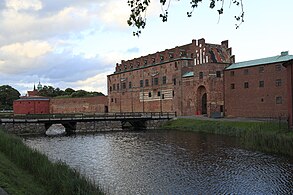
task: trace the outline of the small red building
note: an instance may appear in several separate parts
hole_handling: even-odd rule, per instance
[[[15,114],[49,114],[50,112],[49,105],[50,107],[50,99],[46,97],[34,96],[30,97],[24,96],[19,99],[14,101],[13,104],[14,115]]]

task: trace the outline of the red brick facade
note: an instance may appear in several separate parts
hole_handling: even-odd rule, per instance
[[[214,113],[220,113],[223,103],[223,69],[234,61],[231,48],[228,47],[228,41],[224,41],[219,45],[205,43],[204,39],[197,40],[193,40],[192,43],[170,49],[127,61],[123,61],[116,65],[116,70],[113,75],[108,75],[108,83],[109,105],[110,112],[176,112],[181,115],[207,114],[210,116]]]
[[[49,98],[41,97],[35,96],[37,97],[23,97],[13,102],[13,109],[15,114],[49,114],[49,104],[50,100]]]
[[[288,110],[287,77],[286,68],[282,66],[282,62],[268,64],[264,63],[253,66],[233,69],[229,69],[224,71],[225,84],[224,88],[225,94],[225,115],[228,117],[273,117],[288,116]]]
[[[287,69],[287,85],[288,95],[287,93],[288,101],[288,106],[289,122],[290,127],[292,127],[293,125],[293,60],[291,60],[286,62],[282,65],[285,66]]]
[[[51,114],[56,113],[104,113],[108,111],[108,100],[107,96],[98,96],[94,97],[74,98],[55,98],[51,99],[50,104],[50,112]]]

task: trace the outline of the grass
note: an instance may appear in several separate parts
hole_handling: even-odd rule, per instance
[[[273,153],[293,157],[293,131],[288,130],[286,123],[271,122],[256,122],[224,121],[203,120],[195,119],[178,119],[167,122],[162,128],[165,129],[174,129],[178,130],[200,132],[218,134],[226,135],[230,136],[239,137],[243,146],[247,148],[261,151],[269,153]]]
[[[46,156],[24,145],[20,138],[7,134],[0,130],[0,157],[1,161],[0,166],[0,186],[10,194],[65,194],[103,194],[99,188],[92,183],[86,178],[82,176],[76,171],[71,169],[65,164],[61,162],[55,163],[51,162]]]

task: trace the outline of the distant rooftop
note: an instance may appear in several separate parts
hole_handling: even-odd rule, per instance
[[[27,101],[31,100],[51,100],[47,97],[39,96],[21,96],[20,99],[16,100],[17,101],[29,100]]]
[[[288,61],[293,59],[293,55],[289,55],[288,52],[288,51],[284,52],[281,52],[281,55],[270,57],[258,59],[247,61],[240,62],[232,64],[226,68],[226,70],[242,68],[247,67],[255,66],[259,65],[275,63]]]

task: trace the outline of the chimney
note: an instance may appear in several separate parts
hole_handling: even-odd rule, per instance
[[[282,53],[281,51],[281,56],[286,56],[290,53],[287,51],[283,51]]]

